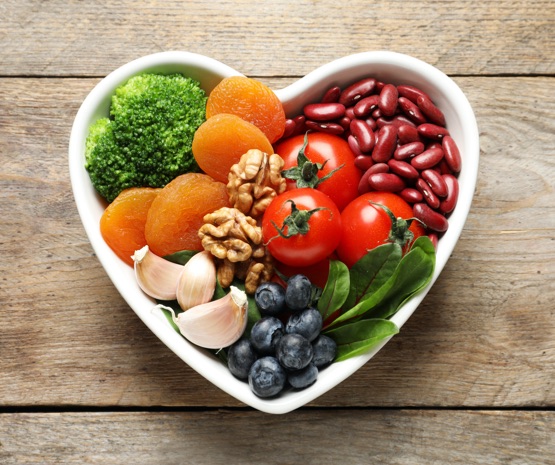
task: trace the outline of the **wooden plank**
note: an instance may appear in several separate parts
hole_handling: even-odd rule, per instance
[[[270,416],[253,412],[214,411],[210,412],[78,413],[26,413],[4,414],[0,416],[0,461],[5,465],[20,465],[33,463],[64,464],[143,464],[164,463],[169,465],[181,463],[219,465],[242,463],[261,463],[268,464],[301,463],[322,465],[342,463],[385,463],[393,465],[424,463],[461,465],[544,464],[555,464],[555,414],[551,412],[367,410],[305,410],[283,416]]]
[[[552,161],[555,105],[551,78],[457,78],[476,110],[481,133],[482,157],[479,182],[473,207],[462,237],[437,284],[402,331],[375,359],[345,382],[313,403],[322,406],[496,406],[500,407],[555,406],[555,331],[553,303],[555,295],[555,251],[552,232],[555,225],[555,185]],[[6,78],[0,80],[0,206],[2,213],[0,232],[0,308],[4,309],[0,340],[0,406],[87,405],[116,406],[236,406],[241,405],[188,368],[147,330],[113,288],[88,244],[72,198],[67,167],[67,146],[71,123],[80,103],[98,79],[58,79]],[[289,81],[273,79],[266,82],[275,86]]]
[[[127,0],[115,3],[104,2],[100,8],[97,3],[61,0],[4,0],[0,8],[0,74],[12,76],[102,76],[126,62],[143,55],[166,50],[185,50],[211,56],[246,74],[256,76],[303,75],[326,62],[349,54],[372,50],[393,50],[415,56],[437,66],[448,74],[552,74],[555,70],[555,11],[551,0],[492,1],[476,0],[461,2],[441,0],[426,6],[414,0],[402,2],[351,0],[347,8],[331,2],[277,0],[269,2],[227,0],[184,3],[177,0],[151,3]]]

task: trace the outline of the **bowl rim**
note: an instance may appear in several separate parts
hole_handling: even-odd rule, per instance
[[[84,144],[90,123],[106,111],[115,88],[135,74],[152,71],[169,72],[180,70],[186,74],[209,76],[200,83],[208,91],[223,77],[243,74],[211,57],[184,51],[167,51],[144,56],[124,64],[107,75],[88,94],[79,108],[72,126],[69,142],[69,167],[72,190],[82,223],[95,253],[112,282],[127,303],[152,332],[171,350],[188,365],[219,388],[243,403],[266,413],[282,414],[296,409],[324,394],[350,376],[369,361],[391,338],[385,340],[368,353],[331,365],[324,370],[325,382],[320,375],[317,382],[305,390],[289,392],[273,399],[263,399],[255,396],[245,382],[235,379],[219,360],[188,342],[171,327],[165,318],[153,308],[152,300],[140,292],[129,293],[128,284],[121,277],[129,274],[130,267],[118,258],[101,238],[97,219],[107,205],[94,190],[84,167]],[[451,216],[449,229],[440,240],[434,274],[431,281],[426,288],[407,302],[391,319],[400,329],[423,300],[439,276],[458,241],[469,212],[477,180],[479,157],[479,134],[476,119],[470,103],[458,85],[443,72],[431,65],[412,56],[390,51],[367,51],[338,58],[313,70],[288,86],[275,91],[289,114],[299,107],[299,102],[311,100],[310,94],[331,86],[341,77],[354,76],[371,69],[383,74],[385,69],[404,71],[425,81],[433,79],[435,90],[457,110],[457,115],[464,120],[463,136],[464,161],[461,173],[465,182],[461,183],[457,207]],[[222,366],[229,376],[222,376]]]

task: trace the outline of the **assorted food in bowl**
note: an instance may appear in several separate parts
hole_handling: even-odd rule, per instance
[[[112,278],[124,296],[130,286],[149,297],[152,311],[164,316],[166,327],[201,351],[183,357],[187,362],[196,354],[218,360],[232,378],[248,385],[252,396],[237,395],[238,386],[227,391],[253,406],[312,390],[280,411],[291,409],[321,394],[356,370],[358,362],[339,375],[332,368],[355,358],[364,362],[398,331],[442,269],[462,228],[474,187],[476,160],[471,158],[469,175],[464,172],[470,147],[459,117],[452,135],[449,119],[461,109],[447,107],[447,115],[430,92],[401,77],[387,81],[378,72],[346,78],[348,69],[330,70],[314,84],[303,82],[275,92],[259,81],[239,74],[210,60],[209,84],[203,83],[202,57],[184,54],[179,58],[202,63],[190,73],[164,62],[129,70],[88,103],[86,117],[78,115],[70,144],[70,162],[76,200],[93,245],[100,245],[132,273]],[[459,197],[465,202],[450,239],[450,217],[456,213]],[[321,389],[313,389],[328,370],[330,374]],[[401,55],[385,53],[386,58],[415,60]],[[397,314],[412,305],[412,311],[396,320]],[[470,130],[476,128],[470,109]],[[96,227],[88,216],[95,211]],[[457,144],[463,134],[464,151]],[[83,191],[83,181],[89,181],[88,191]],[[309,84],[310,92],[298,90]]]

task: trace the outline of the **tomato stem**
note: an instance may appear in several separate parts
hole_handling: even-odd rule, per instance
[[[303,188],[307,187],[312,188],[316,188],[321,183],[330,178],[333,174],[344,166],[344,163],[319,179],[318,174],[324,167],[329,160],[327,160],[323,163],[317,163],[313,162],[306,156],[305,151],[308,144],[308,131],[304,137],[304,141],[303,145],[299,151],[297,158],[297,166],[282,171],[282,176],[288,179],[296,181],[296,188]]]
[[[309,220],[313,214],[321,210],[325,210],[325,207],[320,207],[310,210],[299,210],[293,200],[285,201],[291,203],[291,212],[284,220],[281,228],[273,221],[271,222],[278,233],[278,236],[273,236],[268,243],[275,238],[280,237],[287,239],[299,234],[306,235],[310,229]]]
[[[396,217],[389,208],[381,204],[375,202],[369,201],[370,204],[376,207],[379,207],[385,211],[390,218],[392,223],[388,238],[388,241],[399,245],[403,248],[414,240],[414,233],[409,229],[415,220],[420,223],[425,227],[427,226],[420,220],[414,217],[407,219],[400,217]]]

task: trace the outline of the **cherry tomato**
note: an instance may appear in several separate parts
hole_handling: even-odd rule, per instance
[[[388,208],[396,218],[408,219],[413,218],[412,208],[400,197],[394,193],[372,191],[362,195],[350,203],[342,212],[342,237],[336,253],[349,268],[370,250],[389,241],[389,237],[392,226],[392,220],[386,211],[378,205],[374,205],[370,202],[382,205]],[[405,252],[416,238],[425,234],[425,229],[417,220],[413,220],[409,230],[413,233],[413,238],[402,245]]]
[[[339,136],[316,132],[308,133],[308,143],[303,152],[311,163],[325,164],[317,174],[317,178],[322,178],[343,165],[328,178],[317,185],[316,189],[328,195],[336,204],[340,211],[351,201],[358,196],[358,187],[362,173],[354,164],[355,156],[346,141]],[[299,152],[303,147],[306,135],[302,134],[285,140],[276,145],[274,149],[284,160],[284,171],[297,166]],[[297,186],[295,181],[287,180],[288,190],[298,187],[306,186]]]
[[[317,190],[310,188],[303,188],[284,192],[273,199],[263,215],[262,224],[263,241],[267,246],[270,253],[275,259],[287,265],[294,266],[307,266],[312,265],[328,257],[335,249],[340,241],[341,233],[341,215],[336,205],[328,196]]]
[[[300,266],[292,266],[284,264],[278,261],[275,262],[275,268],[286,277],[290,277],[296,274],[303,274],[310,280],[312,284],[323,289],[327,282],[329,274],[330,263],[330,259],[328,258],[311,265],[299,267]],[[283,284],[286,284],[282,281]]]

